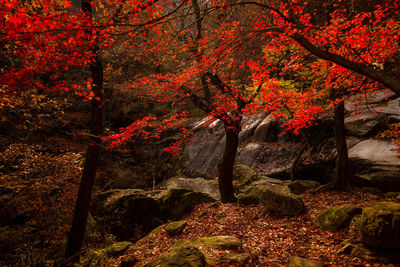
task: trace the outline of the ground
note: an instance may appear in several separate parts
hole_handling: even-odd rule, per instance
[[[218,205],[203,204],[198,206],[186,220],[187,225],[182,234],[171,238],[163,230],[153,237],[148,239],[115,261],[114,265],[118,266],[121,260],[129,255],[133,255],[140,260],[140,266],[165,253],[178,239],[186,239],[191,240],[199,237],[219,235],[231,235],[240,239],[243,243],[242,252],[250,253],[251,257],[248,266],[279,266],[286,265],[289,257],[294,255],[320,261],[329,266],[383,266],[379,263],[375,263],[371,260],[357,258],[349,255],[341,255],[337,254],[342,242],[349,238],[349,228],[332,233],[318,229],[314,222],[317,216],[328,207],[345,204],[354,204],[362,207],[372,202],[382,200],[382,198],[356,188],[354,193],[346,191],[332,191],[317,193],[306,192],[303,196],[303,200],[307,208],[307,212],[299,216],[291,217],[278,217],[272,214],[263,215],[264,210],[262,206],[251,206],[241,207],[235,204],[224,204]]]

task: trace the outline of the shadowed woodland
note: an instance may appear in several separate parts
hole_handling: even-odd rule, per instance
[[[341,0],[324,1],[284,0],[93,0],[0,0],[0,183],[0,266],[347,266],[397,266],[400,262],[400,138],[400,0],[381,1]]]

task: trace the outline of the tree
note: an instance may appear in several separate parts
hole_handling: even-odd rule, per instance
[[[144,38],[146,31],[157,29],[157,24],[163,23],[166,18],[178,10],[183,4],[176,6],[172,1],[133,1],[117,3],[112,2],[97,4],[86,0],[82,1],[82,12],[75,13],[71,8],[71,4],[67,1],[42,1],[30,6],[26,3],[18,1],[9,0],[1,2],[1,43],[7,50],[5,56],[13,63],[6,69],[2,69],[0,80],[2,85],[1,94],[12,93],[30,87],[53,90],[63,90],[67,92],[74,90],[76,94],[91,102],[91,122],[89,142],[71,230],[69,236],[65,254],[67,258],[78,255],[82,245],[94,182],[101,148],[103,93],[103,66],[101,56],[101,52],[109,47],[116,41],[118,36],[133,36],[137,34]],[[77,81],[72,82],[59,78],[57,74],[75,67],[80,68],[89,68],[89,77],[85,82]],[[171,5],[175,7],[162,14],[158,11]],[[45,75],[51,79],[40,79]],[[150,52],[155,47],[148,47]],[[18,64],[14,64],[14,60],[18,60]]]
[[[101,140],[100,136],[103,131],[102,123],[103,119],[103,64],[99,54],[98,40],[94,39],[95,44],[93,48],[92,47],[93,60],[90,64],[90,78],[92,82],[91,92],[93,92],[93,97],[91,101],[91,120],[89,143],[86,153],[86,157],[83,170],[80,184],[72,223],[67,242],[65,253],[65,258],[70,258],[76,256],[81,249],[84,237],[90,205],[90,201],[91,197],[99,161],[99,156],[101,149]],[[91,21],[93,17],[91,3],[86,0],[82,0],[82,13],[88,14],[89,20]]]
[[[180,106],[184,103],[191,103],[202,110],[213,119],[218,119],[223,122],[225,131],[225,148],[218,165],[218,178],[221,197],[222,202],[235,202],[233,187],[233,167],[239,142],[239,134],[242,124],[243,115],[263,111],[271,112],[276,111],[290,98],[292,103],[298,108],[298,114],[302,113],[300,108],[307,106],[307,113],[317,113],[311,109],[310,98],[316,93],[312,90],[305,92],[291,92],[291,97],[279,86],[279,82],[276,76],[280,73],[270,65],[259,64],[262,55],[261,40],[255,36],[249,36],[249,26],[242,16],[230,16],[225,8],[201,6],[200,2],[192,0],[192,28],[190,32],[184,22],[173,25],[182,25],[183,30],[178,28],[177,33],[171,41],[174,47],[178,47],[178,52],[171,57],[167,56],[165,60],[174,66],[174,71],[145,77],[135,86],[145,88],[161,101],[173,101],[174,105]],[[212,16],[205,16],[211,11],[216,13]],[[246,11],[248,16],[256,12]],[[271,73],[264,73],[267,68]],[[249,24],[255,21],[251,20]]]
[[[386,87],[399,95],[400,89],[399,69],[400,53],[398,44],[399,40],[399,1],[395,0],[387,2],[379,1],[372,2],[354,1],[330,1],[322,4],[318,1],[248,1],[232,3],[232,6],[241,5],[252,5],[261,8],[259,18],[254,29],[254,34],[262,33],[266,40],[273,40],[266,45],[273,45],[277,50],[294,45],[304,50],[293,55],[294,62],[301,58],[307,58],[310,54],[326,61],[325,66],[329,72],[326,81],[327,92],[334,96],[332,102],[335,112],[335,132],[338,155],[337,159],[336,172],[333,182],[328,186],[345,187],[351,182],[351,175],[348,162],[347,150],[344,136],[343,111],[343,99],[347,96],[359,93],[375,91]],[[295,69],[305,65],[291,63]]]

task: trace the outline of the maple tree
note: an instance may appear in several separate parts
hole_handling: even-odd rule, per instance
[[[294,71],[304,67],[304,61],[300,58],[307,59],[311,55],[327,61],[314,61],[313,68],[318,73],[321,69],[326,70],[325,81],[326,92],[333,96],[331,104],[335,111],[335,132],[338,155],[334,180],[329,186],[340,187],[346,187],[351,181],[351,173],[349,169],[347,150],[344,134],[344,110],[343,99],[348,95],[366,92],[373,92],[386,88],[398,94],[400,93],[400,85],[398,64],[399,60],[399,0],[389,1],[364,2],[360,1],[330,1],[322,4],[316,1],[247,1],[234,3],[230,5],[252,5],[260,8],[259,16],[254,25],[254,35],[261,33],[267,42],[266,47],[277,52],[283,51],[288,47],[297,47],[297,51],[291,55],[291,61],[285,68]],[[295,119],[296,123],[289,122],[287,126],[295,131],[298,126],[302,127],[312,121],[313,114],[305,112],[305,116]],[[269,72],[271,67],[265,69],[262,73]],[[323,109],[313,109],[319,114]]]
[[[77,12],[68,1],[52,0],[31,1],[1,0],[0,5],[0,42],[2,49],[1,60],[7,63],[0,69],[1,104],[10,100],[6,95],[33,88],[57,90],[75,94],[92,103],[92,122],[86,159],[74,218],[66,253],[67,257],[75,255],[82,245],[92,190],[102,141],[106,140],[112,147],[140,138],[144,140],[159,139],[162,132],[176,127],[183,138],[166,149],[173,153],[178,153],[182,144],[189,140],[191,132],[184,127],[188,113],[183,111],[189,102],[203,111],[211,118],[223,121],[226,135],[225,149],[218,166],[220,192],[222,202],[234,202],[232,175],[243,115],[262,111],[274,112],[276,116],[287,118],[286,127],[298,134],[300,130],[313,124],[317,115],[326,111],[326,106],[320,105],[321,100],[331,96],[330,107],[334,107],[337,119],[336,133],[338,146],[337,183],[345,186],[349,179],[343,120],[343,100],[347,95],[387,88],[400,95],[399,60],[399,20],[400,0],[364,4],[360,1],[330,1],[317,8],[319,1],[290,1],[275,0],[267,1],[155,1],[82,1],[82,12]],[[103,76],[109,69],[103,70],[103,59],[114,55],[111,48],[132,54],[139,60],[145,60],[157,67],[156,74],[142,75],[141,79],[132,78],[129,87],[134,88],[142,98],[171,103],[171,113],[160,120],[152,115],[145,116],[119,132],[102,137]],[[296,73],[302,75],[303,68],[315,73],[308,78],[315,83],[303,81],[305,86],[298,89],[287,85]],[[75,68],[81,70],[86,77],[71,81],[61,75]],[[394,133],[389,133],[397,139],[398,126],[393,126]],[[247,10],[240,8],[252,6]]]
[[[109,2],[107,7],[102,3],[98,3],[86,1],[82,1],[82,12],[76,12],[69,1],[39,1],[30,6],[26,3],[15,0],[1,2],[1,42],[7,50],[5,57],[11,60],[17,58],[19,64],[10,64],[7,69],[2,69],[0,80],[2,85],[2,96],[31,87],[44,89],[69,91],[73,88],[74,93],[91,102],[91,124],[88,148],[77,199],[74,217],[67,244],[66,253],[67,258],[77,256],[82,244],[89,208],[90,200],[97,168],[101,146],[103,95],[103,66],[101,56],[101,51],[111,46],[117,40],[112,36],[126,35],[131,36],[138,32],[142,36],[146,34],[137,30],[143,28],[149,29],[156,28],[156,24],[175,12],[174,8],[165,14],[158,12],[166,6],[171,5],[178,9],[172,1],[150,1]],[[69,82],[59,77],[60,72],[67,71],[72,67],[85,68],[89,69],[89,77],[83,82]],[[51,82],[46,82],[47,79],[41,79],[42,75],[50,76]]]

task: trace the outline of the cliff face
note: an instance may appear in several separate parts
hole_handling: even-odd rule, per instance
[[[376,138],[377,134],[387,129],[387,123],[400,122],[400,99],[383,94],[377,94],[359,102],[354,100],[346,102],[347,115],[345,121],[350,161],[358,183],[363,186],[374,186],[386,191],[400,191],[400,160],[398,156],[393,150],[395,146],[389,141]],[[273,120],[270,115],[261,114],[244,118],[244,125],[240,137],[240,145],[236,163],[250,166],[262,175],[284,179],[290,179],[290,172],[294,161],[304,141],[301,137],[288,134],[279,136],[281,122]],[[296,179],[311,179],[321,182],[325,182],[331,178],[334,169],[335,147],[333,137],[333,118],[328,116],[319,120],[317,125],[307,130],[305,134],[308,144],[295,170]],[[217,121],[210,125],[203,127],[205,121],[199,121],[193,126],[196,133],[191,144],[185,150],[186,158],[185,173],[189,176],[215,176],[217,164],[225,143],[224,131],[222,123]]]

